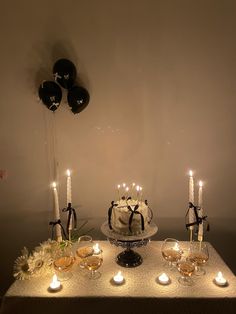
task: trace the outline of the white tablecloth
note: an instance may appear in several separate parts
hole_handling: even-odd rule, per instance
[[[210,259],[205,266],[206,275],[200,277],[194,276],[194,285],[189,287],[180,285],[178,281],[179,274],[177,270],[171,271],[164,267],[164,261],[161,255],[161,242],[157,241],[152,241],[145,247],[135,249],[143,256],[143,264],[135,268],[123,268],[117,265],[115,261],[115,256],[123,249],[111,245],[108,241],[98,241],[103,250],[104,262],[100,269],[102,276],[96,280],[89,280],[85,275],[86,270],[80,270],[78,266],[74,266],[72,279],[64,281],[62,290],[56,293],[51,293],[47,291],[51,278],[47,277],[25,281],[16,281],[9,289],[3,299],[1,310],[1,314],[12,313],[16,314],[39,313],[66,313],[69,311],[76,311],[76,313],[91,314],[94,310],[97,314],[104,313],[124,313],[135,314],[147,312],[164,314],[169,313],[196,313],[200,314],[207,313],[219,313],[236,314],[236,280],[234,275],[227,266],[212,246],[209,244]],[[214,277],[218,271],[222,271],[230,284],[226,287],[217,287],[213,282]],[[114,286],[111,282],[111,278],[121,269],[126,280],[125,284],[121,286]],[[167,286],[162,286],[156,283],[157,276],[164,271],[171,277],[171,284]],[[187,242],[182,242],[182,245],[187,245]]]

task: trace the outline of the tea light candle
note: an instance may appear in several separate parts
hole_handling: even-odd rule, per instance
[[[218,272],[216,277],[214,279],[214,283],[218,286],[226,286],[228,283],[226,279],[224,277],[222,273],[223,272]]]
[[[97,243],[93,246],[94,254],[98,254],[102,251],[101,250],[98,243]]]
[[[55,273],[52,279],[52,283],[51,281],[49,288],[51,291],[57,291],[61,289],[61,284],[56,275]]]
[[[170,279],[167,274],[163,273],[162,274],[158,276],[158,282],[163,285],[166,285],[170,284]]]
[[[113,278],[114,283],[118,285],[122,284],[124,282],[124,278],[122,274],[121,275],[121,271],[119,271]]]

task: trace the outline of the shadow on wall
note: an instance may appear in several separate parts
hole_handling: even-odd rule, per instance
[[[82,63],[78,58],[76,51],[73,46],[72,43],[68,42],[68,39],[63,40],[52,43],[51,40],[41,43],[41,45],[38,45],[32,53],[35,54],[35,59],[40,61],[36,62],[35,61],[32,67],[28,69],[29,84],[32,84],[32,77],[35,77],[32,88],[37,93],[39,85],[45,80],[54,81],[53,72],[53,66],[58,59],[65,58],[70,60],[74,63],[77,68],[78,74],[76,81],[80,86],[87,86],[89,89],[89,80],[85,69],[83,69]],[[81,76],[84,78],[81,80]]]

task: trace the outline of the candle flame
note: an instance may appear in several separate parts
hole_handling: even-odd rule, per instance
[[[142,191],[142,187],[140,187],[139,190]]]
[[[53,188],[56,188],[57,185],[56,182],[53,182],[52,185]]]
[[[124,183],[122,185],[124,189],[126,187],[126,183]]]
[[[136,184],[134,183],[132,183],[133,188]]]
[[[203,182],[201,181],[199,181],[199,187],[202,187],[203,186]]]
[[[70,176],[71,174],[71,172],[68,168],[67,170],[67,176]]]
[[[52,283],[55,284],[58,282],[58,279],[56,274],[54,274],[52,279]]]
[[[136,186],[136,190],[139,191],[140,189],[140,187],[138,186]]]
[[[96,243],[93,247],[94,252],[95,254],[99,254],[100,252],[100,248],[98,243]]]
[[[189,172],[189,176],[192,177],[193,175],[193,171],[191,169]]]
[[[129,191],[129,187],[126,187],[126,191],[128,192]]]
[[[121,186],[120,185],[119,183],[117,186],[117,187],[119,190]]]

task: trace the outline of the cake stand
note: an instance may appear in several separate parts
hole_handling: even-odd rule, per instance
[[[116,256],[116,261],[120,266],[129,268],[134,267],[141,265],[143,260],[140,254],[132,250],[132,248],[145,246],[149,242],[151,237],[156,234],[158,228],[152,221],[148,227],[142,234],[129,236],[127,235],[122,235],[117,233],[109,228],[108,222],[104,222],[101,227],[102,232],[108,239],[111,244],[121,247],[126,249]]]

